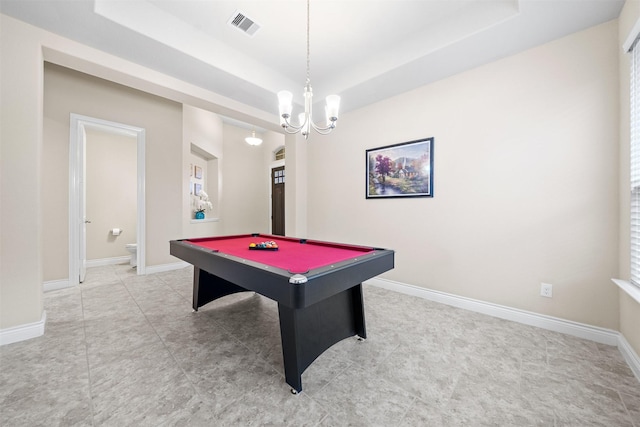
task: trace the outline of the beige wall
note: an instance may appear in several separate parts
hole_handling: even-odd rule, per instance
[[[198,237],[258,231],[267,233],[269,224],[269,191],[267,174],[269,150],[280,141],[284,144],[282,135],[267,131],[263,136],[265,142],[260,147],[250,147],[243,139],[249,135],[249,131],[224,123],[221,117],[208,111],[184,104],[183,111],[184,156],[185,160],[183,177],[185,188],[189,188],[194,180],[188,169],[196,162],[206,166],[206,190],[212,199],[214,209],[206,214],[207,218],[217,218],[217,222],[203,222],[193,221],[193,199],[187,194],[184,201],[184,237]],[[212,160],[203,161],[203,151],[205,158],[216,157]],[[195,155],[192,151],[193,146],[197,147]]]
[[[121,135],[95,129],[86,129],[86,218],[92,222],[86,225],[86,252],[87,260],[96,260],[130,255],[125,248],[125,244],[136,243],[137,209],[137,140],[134,136]],[[110,232],[114,228],[119,228],[123,230],[122,234],[115,236]]]
[[[270,230],[269,218],[266,214],[268,210],[268,194],[266,190],[266,185],[268,165],[264,163],[264,145],[258,146],[251,146],[243,140],[251,132],[225,123],[223,127],[224,141],[224,161],[222,165],[223,188],[224,196],[221,200],[220,220],[225,234],[231,234],[257,232],[266,233]]]
[[[618,218],[618,73],[617,23],[613,21],[455,76],[344,115],[333,135],[309,142],[309,160],[308,224],[310,237],[374,245],[396,249],[396,268],[383,276],[388,279],[458,295],[617,330],[618,326],[618,293],[611,281],[617,270]],[[435,136],[434,198],[365,200],[365,149]],[[540,282],[553,283],[553,299],[540,297]]]
[[[309,170],[313,170],[313,166],[323,165],[322,174],[316,182],[322,182],[323,176],[333,173],[334,165],[325,161],[324,157],[309,156],[309,147],[312,145],[299,134],[292,135],[286,134],[285,139],[286,156],[287,160],[286,167],[285,203],[286,235],[303,238],[309,237],[308,220],[308,214]],[[325,196],[330,194],[337,189],[325,187],[321,192],[326,192]],[[308,140],[313,141],[314,136],[310,136]],[[336,191],[343,191],[340,187]],[[321,143],[323,138],[319,137]]]
[[[0,214],[1,235],[0,244],[0,329],[41,321],[43,311],[42,276],[42,219],[41,180],[45,179],[41,169],[42,141],[42,84],[43,76],[42,53],[38,35],[33,33],[30,28],[0,14],[0,118],[0,186],[1,195]]]
[[[619,184],[620,206],[619,271],[617,277],[628,281],[630,277],[630,249],[629,240],[630,230],[629,213],[630,209],[629,160],[630,135],[629,112],[629,88],[630,66],[629,55],[620,48],[626,40],[632,28],[640,18],[640,1],[627,1],[619,17],[619,40],[618,38],[620,97],[620,137],[619,154],[620,162]],[[620,316],[619,320],[621,332],[637,354],[640,354],[640,304],[622,291],[619,291]]]
[[[283,142],[282,136],[269,131],[263,137],[265,142],[260,146],[254,147],[248,145],[244,140],[250,131],[223,122],[221,117],[211,112],[187,105],[183,105],[184,156],[185,160],[183,180],[187,189],[194,180],[188,169],[196,162],[205,168],[205,189],[211,197],[214,205],[212,212],[206,212],[207,218],[217,218],[216,222],[193,221],[193,201],[191,195],[185,198],[183,238],[254,232],[269,232],[269,205],[268,152],[279,140]],[[216,157],[205,162],[204,158]],[[196,145],[196,155],[192,152]]]
[[[144,128],[146,132],[145,152],[146,168],[145,184],[146,198],[146,265],[150,266],[174,262],[173,258],[168,254],[168,240],[181,237],[182,160],[182,112],[180,104],[52,64],[46,64],[44,84],[44,137],[42,170],[47,179],[43,181],[43,206],[47,207],[43,215],[44,243],[44,280],[68,279],[68,174],[69,118],[72,113]]]

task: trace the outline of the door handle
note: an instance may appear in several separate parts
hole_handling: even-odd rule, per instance
[[[92,222],[89,220],[85,220],[84,223],[87,224]]]

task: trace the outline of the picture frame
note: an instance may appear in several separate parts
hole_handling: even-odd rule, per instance
[[[202,179],[202,167],[196,165],[195,168],[194,174],[196,179]]]
[[[199,196],[202,189],[202,184],[198,183],[194,183],[194,193],[192,193],[196,196]]]
[[[434,158],[433,154],[434,138],[430,137],[417,140],[390,145],[366,150],[366,199],[421,197],[433,197],[433,170]]]

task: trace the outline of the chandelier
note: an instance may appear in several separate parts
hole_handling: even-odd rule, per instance
[[[326,104],[325,108],[326,120],[326,126],[322,127],[315,124],[312,119],[312,99],[313,95],[312,88],[310,84],[310,65],[309,30],[309,0],[307,0],[307,51],[306,74],[306,84],[304,88],[304,112],[299,114],[299,126],[293,125],[291,121],[292,103],[293,96],[291,92],[285,90],[278,92],[280,124],[287,133],[293,134],[301,132],[305,139],[307,139],[312,128],[317,132],[323,135],[330,133],[335,127],[338,119],[338,115],[340,100],[339,95],[330,95],[326,97]]]

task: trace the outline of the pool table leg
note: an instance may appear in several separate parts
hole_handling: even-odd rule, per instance
[[[366,329],[364,309],[364,304],[362,288],[362,284],[360,284],[353,288],[352,287],[353,297],[353,304],[354,314],[353,316],[355,324],[355,335],[357,335],[360,340],[366,340]]]
[[[366,333],[362,292],[362,286],[360,284],[305,308],[294,309],[278,303],[283,354],[286,381],[292,388],[292,392],[300,392],[302,388],[301,375],[312,362],[326,350],[336,343],[348,337],[356,335],[362,338],[366,338]]]
[[[210,273],[197,267],[194,267],[193,292],[193,301],[192,306],[194,311],[198,311],[198,308],[214,300],[234,293],[247,291],[248,290]]]

